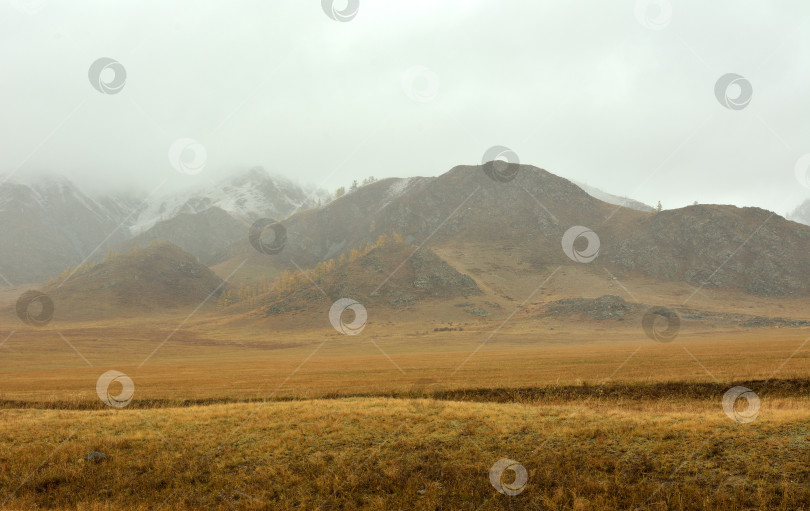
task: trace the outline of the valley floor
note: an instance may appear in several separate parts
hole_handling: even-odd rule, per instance
[[[444,324],[429,322],[369,323],[362,336],[341,336],[333,330],[270,330],[261,322],[236,328],[215,317],[203,316],[177,330],[177,318],[138,323],[54,323],[45,328],[3,333],[0,396],[0,509],[130,510],[151,509],[368,509],[477,510],[514,509],[635,509],[810,510],[810,371],[807,328],[739,328],[686,325],[677,339],[669,343],[651,342],[634,324],[626,327],[519,321],[493,335],[493,323]],[[125,408],[111,408],[101,401],[96,382],[108,370],[119,370],[131,379],[135,395]],[[732,420],[721,405],[725,391],[742,384],[757,393],[761,405],[753,423]],[[518,469],[490,477],[499,461]],[[125,389],[120,382],[108,387],[108,396],[117,396]],[[103,460],[84,460],[94,450],[105,454]]]
[[[492,336],[498,325],[470,323],[455,331],[433,331],[438,323],[369,324],[360,336],[345,336],[330,330],[269,330],[265,327],[237,329],[202,319],[175,332],[178,320],[172,317],[163,324],[59,324],[0,333],[0,379],[0,407],[26,405],[68,408],[103,406],[96,393],[96,381],[107,370],[121,371],[133,380],[135,395],[129,407],[275,399],[304,399],[372,394],[422,395],[446,389],[547,387],[620,382],[712,382],[718,384],[757,380],[806,378],[810,373],[810,328],[773,328],[684,330],[672,343],[650,341],[634,324],[625,328],[516,321]]]

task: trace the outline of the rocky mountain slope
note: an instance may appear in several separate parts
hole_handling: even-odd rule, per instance
[[[738,289],[750,294],[770,296],[802,296],[810,294],[810,273],[807,269],[810,262],[810,229],[759,208],[739,208],[732,206],[700,205],[667,211],[633,221],[630,234],[606,247],[604,259],[626,269],[639,271],[664,280],[689,282],[697,286],[728,289]]]
[[[414,246],[439,247],[490,246],[508,253],[517,261],[525,261],[539,270],[557,265],[591,264],[617,272],[633,271],[664,280],[683,281],[767,296],[805,296],[810,294],[810,279],[806,269],[810,263],[810,229],[760,209],[729,206],[694,206],[655,214],[612,205],[595,198],[567,180],[530,165],[495,168],[496,162],[481,166],[459,166],[436,178],[386,179],[367,185],[325,206],[294,215],[285,222],[288,242],[282,253],[271,256],[255,252],[245,240],[234,245],[235,261],[247,259],[252,272],[273,275],[295,265],[306,268],[385,234],[397,233]],[[564,234],[577,225],[593,231],[599,242],[588,248],[586,236],[579,236],[567,255],[561,246]],[[598,247],[598,255],[587,263],[579,262],[576,256]],[[231,261],[220,269],[235,267]]]
[[[242,287],[237,291],[233,288],[225,294],[219,306],[241,311],[253,310],[263,315],[275,315],[293,311],[306,310],[314,306],[328,305],[345,297],[360,301],[367,306],[401,309],[436,300],[446,300],[454,298],[481,295],[481,291],[473,278],[458,271],[435,253],[427,249],[415,251],[413,246],[398,239],[383,236],[374,243],[345,253],[338,258],[331,259],[306,272],[285,272],[274,281],[262,285]]]

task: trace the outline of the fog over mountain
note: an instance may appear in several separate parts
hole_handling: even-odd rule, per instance
[[[91,187],[89,191],[62,176],[27,176],[27,182],[13,180],[0,184],[0,273],[10,282],[21,283],[42,281],[82,264],[98,262],[111,251],[123,251],[157,241],[168,241],[193,254],[205,264],[214,264],[228,258],[228,246],[246,239],[249,226],[259,218],[285,219],[295,213],[309,210],[334,199],[334,195],[321,189],[301,185],[283,176],[271,174],[261,167],[233,171],[230,177],[200,185],[190,184],[184,189],[158,189],[148,194],[137,190],[103,192]],[[606,202],[646,211],[653,210],[648,206],[580,184],[592,195]],[[391,201],[407,190],[413,179],[399,179],[383,201]],[[354,221],[351,217],[337,216],[337,221]],[[351,193],[348,201],[358,200]]]
[[[789,213],[787,216],[788,219],[808,225],[810,225],[810,198],[801,204]]]
[[[170,240],[187,249],[186,243],[206,244],[212,253],[196,251],[198,256],[212,255],[237,239],[244,237],[251,222],[264,217],[283,219],[295,211],[311,208],[325,195],[323,191],[305,188],[282,176],[272,175],[259,167],[233,173],[232,177],[202,186],[193,186],[183,190],[157,190],[152,193],[86,191],[65,177],[52,176],[30,179],[27,184],[13,180],[0,184],[0,273],[11,282],[35,282],[56,275],[69,267],[100,260],[111,250],[118,250],[155,240]],[[218,221],[213,218],[215,211],[221,212]],[[188,224],[189,217],[197,219],[195,224]]]
[[[3,70],[0,174],[16,177],[48,172],[66,176],[85,189],[150,191],[207,185],[229,175],[233,169],[259,167],[329,191],[366,177],[436,176],[457,164],[478,164],[487,148],[500,144],[511,148],[521,160],[612,193],[670,209],[698,202],[757,206],[782,212],[809,197],[810,189],[797,184],[799,158],[809,152],[810,67],[794,65],[810,58],[807,2],[677,2],[662,29],[653,25],[657,11],[603,4],[522,5],[474,0],[387,2],[364,2],[351,23],[337,23],[324,14],[320,1],[253,3],[248,10],[227,4],[194,1],[129,3],[16,1],[0,4],[0,64]],[[743,110],[725,107],[715,94],[720,78],[734,72],[749,84],[753,94]],[[87,78],[101,58],[98,84],[126,78],[112,94],[99,92]],[[196,167],[178,173],[176,162],[184,155]],[[743,90],[738,82],[728,82],[728,97],[734,98]]]

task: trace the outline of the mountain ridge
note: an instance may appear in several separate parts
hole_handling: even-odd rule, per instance
[[[399,233],[406,243],[442,249],[470,244],[498,247],[538,269],[578,262],[560,246],[571,227],[595,232],[599,245],[592,263],[612,273],[634,271],[666,281],[686,282],[696,286],[708,286],[765,296],[807,296],[810,287],[803,270],[809,263],[810,229],[762,209],[720,205],[699,205],[654,213],[612,205],[593,197],[571,181],[534,166],[520,165],[512,178],[502,182],[491,178],[491,167],[460,165],[437,177],[413,179],[406,184],[399,180],[383,180],[361,188],[322,207],[297,214],[284,221],[289,241],[282,254],[271,257],[256,253],[242,240],[231,248],[235,260],[247,259],[252,272],[274,275],[295,265],[307,269],[347,249],[369,242],[384,234]],[[569,249],[571,255],[585,248]],[[393,186],[401,193],[389,193]],[[221,269],[235,265],[226,262]],[[577,236],[577,244],[586,241]]]
[[[538,167],[491,162],[484,165],[459,165],[436,177],[386,178],[366,184],[320,206],[302,187],[273,177],[259,167],[236,175],[211,196],[188,194],[175,197],[170,206],[161,199],[134,213],[125,211],[134,199],[126,203],[93,199],[62,178],[34,187],[7,182],[0,189],[0,215],[33,219],[27,232],[37,234],[28,246],[13,221],[5,222],[7,242],[0,245],[5,260],[16,258],[37,269],[41,281],[85,260],[97,263],[109,249],[126,250],[158,240],[169,240],[219,272],[236,267],[236,261],[246,261],[245,269],[233,278],[244,283],[263,275],[273,278],[286,270],[309,268],[375,240],[382,235],[400,234],[405,243],[441,249],[466,245],[494,247],[537,269],[577,262],[575,254],[584,247],[563,249],[560,244],[572,227],[593,231],[599,243],[592,262],[611,272],[635,271],[666,281],[682,281],[696,286],[738,290],[763,296],[803,296],[810,293],[810,286],[803,274],[802,264],[810,264],[805,248],[810,242],[810,229],[761,209],[718,205],[696,205],[657,213],[613,204],[593,196],[580,185]],[[282,252],[272,257],[258,252],[247,242],[251,221],[257,218],[271,218],[284,226],[288,240]],[[127,230],[145,218],[154,218],[154,211],[163,211],[167,218],[132,236]],[[93,236],[81,236],[63,223],[74,218],[91,229]],[[283,194],[277,205],[266,195],[270,192]],[[36,273],[12,271],[15,279]],[[42,255],[61,260],[41,263]],[[63,250],[77,245],[84,250]],[[577,236],[572,242],[585,243]],[[9,250],[21,245],[22,251]]]
[[[0,273],[10,282],[15,284],[41,282],[60,273],[66,268],[84,263],[100,261],[110,249],[127,250],[141,242],[162,239],[176,242],[188,249],[197,251],[186,229],[195,230],[194,223],[200,226],[198,233],[211,221],[211,207],[226,212],[232,219],[231,225],[244,224],[261,217],[285,218],[296,210],[314,206],[323,193],[317,190],[308,190],[281,176],[272,175],[260,167],[253,167],[214,184],[155,197],[144,197],[133,193],[87,194],[67,178],[47,175],[27,183],[17,180],[10,180],[0,183]],[[223,235],[211,249],[205,248],[194,254],[211,263],[232,239],[221,229],[217,233]],[[201,214],[196,220],[189,220],[189,215]]]

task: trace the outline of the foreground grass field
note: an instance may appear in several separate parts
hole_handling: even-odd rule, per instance
[[[83,411],[20,409],[0,411],[0,490],[7,509],[408,509],[726,509],[808,509],[810,493],[810,398],[764,398],[758,418],[750,424],[735,423],[722,412],[719,395],[716,400],[643,400],[621,404],[597,398],[550,406],[541,402],[497,403],[367,398],[217,405],[201,407]],[[489,471],[498,459],[511,458],[525,467],[529,479],[518,496],[498,493],[490,482]],[[108,457],[99,463],[82,459],[91,451],[102,451]],[[508,471],[502,482],[512,482]]]

